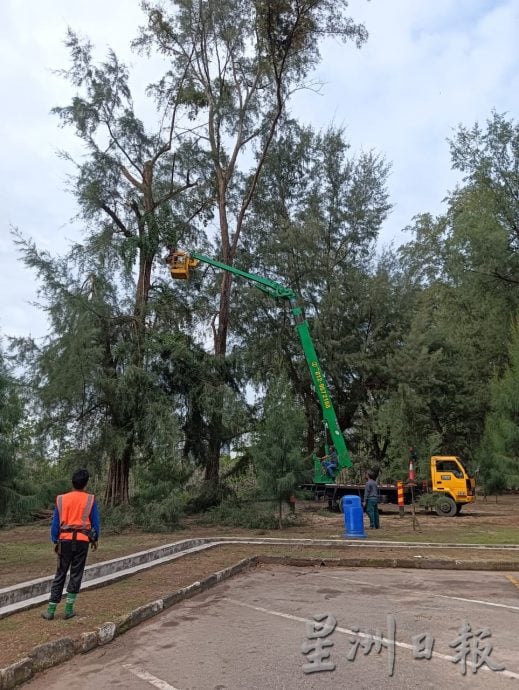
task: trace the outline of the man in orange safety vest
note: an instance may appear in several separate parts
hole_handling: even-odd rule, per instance
[[[53,620],[57,606],[61,600],[67,574],[70,568],[70,576],[67,589],[64,619],[75,617],[74,604],[80,589],[89,547],[96,549],[100,533],[99,513],[94,495],[86,492],[86,487],[90,476],[86,469],[78,469],[72,476],[73,490],[57,497],[51,529],[51,539],[55,545],[55,551],[58,556],[58,566],[51,588],[47,611],[41,615],[45,620]]]

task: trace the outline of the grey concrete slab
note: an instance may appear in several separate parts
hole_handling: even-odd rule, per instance
[[[509,573],[401,570],[302,568],[265,566],[249,574],[241,575],[171,609],[113,642],[110,646],[76,658],[42,674],[26,685],[32,690],[55,689],[99,690],[106,688],[180,690],[269,689],[284,690],[332,687],[422,689],[464,688],[479,689],[517,687],[519,680],[519,591]],[[302,667],[307,661],[300,648],[306,639],[305,622],[321,612],[334,615],[338,626],[327,640],[333,641],[329,658],[336,666],[335,671],[305,674]],[[474,674],[469,668],[466,677],[450,659],[458,650],[448,647],[466,621],[475,632],[488,627],[491,637],[475,639],[481,650],[487,642],[494,645],[489,660],[506,666],[504,674],[481,669]],[[394,676],[388,676],[388,649],[363,655],[361,647],[354,661],[347,661],[353,643],[378,627],[386,637],[389,617],[396,623]],[[434,659],[414,659],[412,636],[428,632],[434,639]]]

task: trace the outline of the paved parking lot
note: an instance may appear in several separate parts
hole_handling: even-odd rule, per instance
[[[31,690],[124,688],[131,690],[192,690],[338,688],[492,688],[519,687],[519,574],[428,570],[305,568],[264,566],[248,574],[243,574],[169,610],[106,646],[40,675],[27,685]],[[315,670],[332,663],[334,671]],[[319,624],[313,618],[325,616]],[[461,674],[466,660],[466,675]]]

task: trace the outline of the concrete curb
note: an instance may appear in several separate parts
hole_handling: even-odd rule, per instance
[[[519,571],[519,564],[505,561],[498,563],[491,561],[474,561],[431,559],[425,557],[413,558],[385,558],[381,557],[353,558],[338,557],[334,558],[297,557],[276,555],[258,555],[258,563],[269,564],[273,563],[294,566],[313,566],[317,567],[332,566],[342,566],[355,568],[362,567],[385,568],[422,569],[497,571]]]
[[[327,546],[341,548],[355,547],[374,548],[386,547],[407,549],[422,548],[432,549],[436,548],[486,550],[504,550],[519,551],[519,544],[485,544],[426,542],[411,542],[368,539],[317,539],[289,537],[285,538],[265,537],[231,537],[213,537],[205,539],[206,542],[231,543],[257,544],[317,546]]]
[[[258,564],[258,559],[255,555],[241,560],[235,564],[190,585],[140,607],[113,622],[106,622],[94,631],[83,633],[77,638],[62,638],[34,647],[25,658],[0,670],[0,690],[10,690],[31,679],[36,673],[60,664],[80,653],[86,653],[98,647],[109,643],[116,637],[173,605],[208,589],[220,582]]]

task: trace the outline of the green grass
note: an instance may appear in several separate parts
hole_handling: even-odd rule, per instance
[[[481,545],[515,544],[519,545],[519,528],[497,527],[493,529],[472,527],[468,529],[461,527],[441,530],[441,532],[433,530],[429,527],[424,529],[414,531],[411,533],[395,534],[395,530],[391,530],[391,534],[385,534],[382,529],[376,537],[384,540],[411,542],[416,541],[437,543],[440,544],[451,543]]]
[[[36,544],[26,545],[18,543],[10,544],[2,544],[0,547],[0,586],[5,586],[4,580],[10,581],[9,574],[16,571],[19,574],[23,574],[24,578],[28,580],[40,576],[42,567],[46,570],[52,569],[55,565],[55,557],[52,551],[52,543],[46,544]]]
[[[53,550],[53,546],[49,539],[47,531],[41,533],[41,541],[36,541],[34,534],[28,533],[28,542],[18,538],[8,542],[9,535],[5,531],[0,546],[0,588],[23,581],[34,579],[54,574],[56,566],[56,556]],[[91,564],[142,550],[165,543],[176,541],[183,538],[177,534],[136,534],[107,536],[102,542],[100,548],[94,552],[90,550],[87,563]]]

